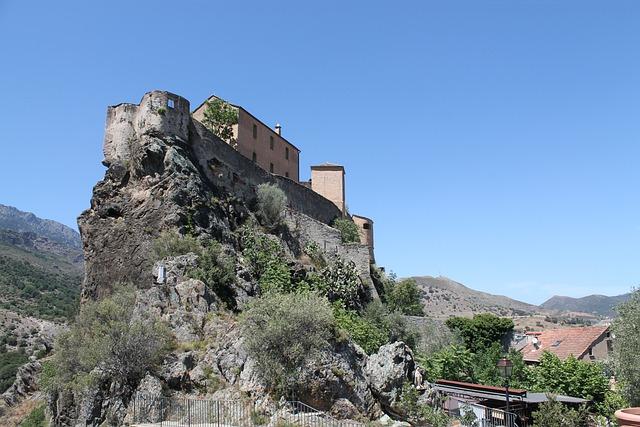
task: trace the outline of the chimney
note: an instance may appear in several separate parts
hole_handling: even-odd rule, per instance
[[[279,135],[281,135],[282,127],[279,123],[276,123],[275,128],[275,132]]]

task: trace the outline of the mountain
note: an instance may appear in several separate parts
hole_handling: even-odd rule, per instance
[[[54,320],[67,318],[75,312],[83,273],[81,243],[79,234],[70,228],[54,221],[39,218],[31,213],[21,211],[13,207],[0,205],[0,309],[6,309],[23,316]]]
[[[527,316],[531,314],[539,314],[542,310],[537,306],[509,298],[505,296],[491,294],[471,289],[446,277],[417,276],[412,278],[423,292],[423,300],[426,314],[432,317],[446,318],[453,315],[462,316],[472,316],[473,314],[489,312],[501,316]]]
[[[580,298],[576,298],[564,296],[553,296],[540,306],[545,309],[554,310],[578,312],[590,313],[608,317],[615,317],[614,307],[619,304],[627,300],[631,295],[627,293],[622,295],[613,296],[597,295],[591,295]]]
[[[38,218],[35,214],[18,210],[17,208],[0,204],[0,229],[21,232],[34,233],[56,243],[81,250],[81,242],[79,233],[71,228],[52,220]]]

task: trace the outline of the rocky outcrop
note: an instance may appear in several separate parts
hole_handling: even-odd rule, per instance
[[[393,407],[398,402],[404,382],[411,380],[415,367],[415,362],[411,349],[402,342],[396,342],[381,347],[377,353],[370,356],[367,363],[366,370],[367,375],[370,380],[371,389],[378,401],[386,411],[394,412]]]
[[[9,406],[14,406],[37,390],[37,378],[42,369],[42,364],[38,361],[33,361],[22,366],[18,369],[14,383],[2,394],[2,400]]]

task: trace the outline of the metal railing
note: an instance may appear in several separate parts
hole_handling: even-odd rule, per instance
[[[292,426],[311,427],[361,427],[365,425],[354,421],[337,420],[324,412],[298,401],[288,401],[280,405],[273,417],[266,416],[255,410],[254,402],[247,400],[211,400],[169,397],[151,397],[143,395],[137,395],[130,401],[128,422],[130,426],[143,427],[241,427],[265,426],[286,427]]]
[[[362,427],[365,425],[356,421],[338,420],[325,413],[299,401],[289,401],[280,407],[278,414],[279,420],[291,425],[307,427]]]
[[[459,417],[470,411],[474,413],[476,417],[474,427],[522,427],[519,422],[519,418],[517,414],[498,409],[488,407],[449,396],[448,400],[457,402],[458,408],[446,410],[450,415]]]

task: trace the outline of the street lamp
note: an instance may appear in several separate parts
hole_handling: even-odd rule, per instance
[[[505,358],[501,358],[497,363],[497,367],[499,371],[501,376],[505,379],[506,401],[506,410],[507,414],[510,410],[509,403],[509,380],[511,376],[513,367],[513,363],[509,359]]]

